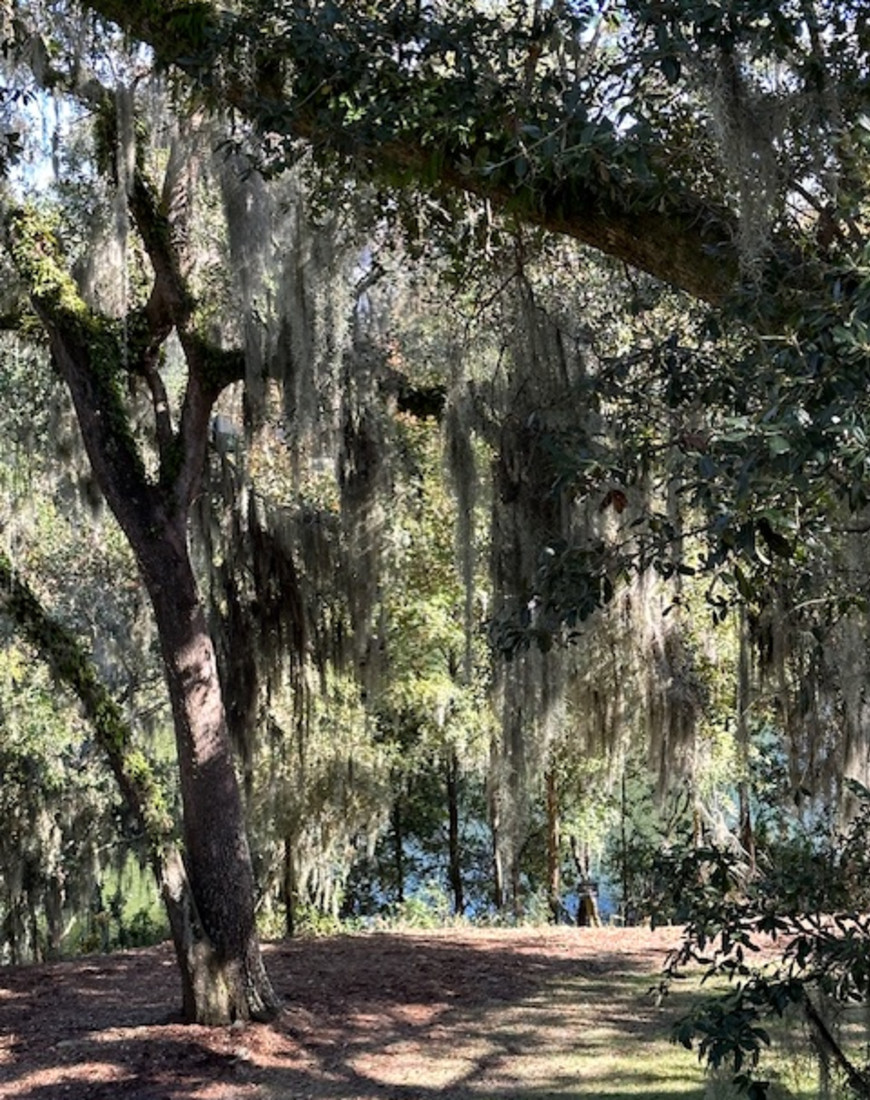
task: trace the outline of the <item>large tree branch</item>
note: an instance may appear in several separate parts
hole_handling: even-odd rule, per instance
[[[65,267],[55,238],[37,214],[22,207],[10,207],[5,218],[7,246],[49,340],[53,357],[70,391],[94,474],[112,509],[127,531],[136,530],[135,544],[147,543],[147,530],[156,512],[168,505],[168,516],[179,532],[185,531],[188,507],[199,488],[207,448],[209,421],[215,400],[226,386],[245,377],[243,353],[218,349],[196,330],[193,302],[174,251],[168,221],[143,176],[137,171],[129,204],[155,271],[155,284],[147,306],[123,327],[90,311]],[[142,375],[149,387],[154,408],[161,469],[159,486],[151,485],[131,428],[124,395],[124,378],[130,370]],[[177,432],[172,429],[167,398],[157,367],[157,352],[173,327],[178,331],[188,366],[188,382]]]
[[[146,474],[142,457],[133,437],[124,399],[123,382],[126,372],[121,325],[94,314],[80,296],[74,281],[64,267],[57,240],[38,213],[23,207],[10,205],[5,212],[5,236],[9,254],[30,296],[31,303],[47,334],[53,358],[72,396],[85,447],[98,484],[118,518],[125,517],[142,531],[146,530],[158,502]]]
[[[151,394],[160,459],[160,482],[170,497],[170,509],[176,517],[184,516],[199,489],[209,435],[208,428],[214,402],[225,387],[244,378],[244,356],[239,352],[219,349],[198,332],[195,310],[196,304],[184,271],[180,244],[184,234],[177,233],[168,206],[172,198],[171,190],[160,198],[138,162],[129,181],[128,200],[131,217],[144,245],[154,273],[154,283],[147,304],[141,312],[141,329],[130,366],[144,377]],[[178,429],[173,430],[167,397],[157,363],[159,350],[173,329],[177,332],[186,358],[188,376]],[[101,107],[111,131],[115,122],[113,96],[106,90]]]
[[[194,298],[188,287],[169,218],[143,173],[136,170],[129,204],[134,220],[145,245],[155,273],[155,282],[146,316],[150,316],[152,329],[162,331],[167,325],[175,328],[184,351],[188,375],[178,431],[169,444],[168,437],[161,446],[161,474],[163,483],[173,494],[173,507],[179,515],[185,514],[199,489],[209,436],[209,423],[215,401],[225,387],[245,377],[244,355],[239,351],[221,349],[204,338],[197,328]],[[151,379],[152,393],[157,399],[155,414],[159,415],[159,399],[162,388],[157,388],[157,379]]]
[[[225,65],[217,96],[265,132],[301,139],[349,156],[363,175],[467,190],[527,221],[574,238],[682,288],[701,299],[717,302],[730,292],[738,273],[733,217],[714,204],[686,190],[677,196],[658,180],[642,182],[602,171],[598,162],[518,183],[512,159],[505,170],[476,169],[477,154],[483,147],[516,151],[516,118],[498,110],[498,95],[489,94],[479,110],[486,111],[486,134],[478,139],[455,138],[449,117],[436,135],[396,126],[393,132],[354,125],[340,107],[331,110],[323,104],[333,85],[349,79],[328,48],[317,54],[303,24],[291,25],[262,48],[273,48],[275,64],[253,65],[250,77]],[[161,63],[177,66],[199,81],[221,59],[221,46],[232,37],[234,17],[210,3],[145,0],[86,0],[87,6],[123,27],[127,32],[151,45]],[[409,102],[420,92],[413,69],[387,75],[387,87],[368,92],[372,99],[405,96]],[[302,72],[309,96],[288,92],[281,67]]]

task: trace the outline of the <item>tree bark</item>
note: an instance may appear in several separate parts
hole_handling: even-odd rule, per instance
[[[455,751],[451,749],[446,764],[446,778],[448,809],[448,839],[449,879],[453,895],[454,913],[460,917],[465,909],[459,829],[459,761]]]
[[[738,829],[740,842],[748,859],[751,870],[755,870],[756,861],[755,840],[751,809],[749,767],[749,720],[751,673],[750,667],[751,649],[745,605],[741,603],[739,612],[738,665],[736,709],[737,713],[737,741],[739,768],[738,793]]]
[[[184,865],[176,862],[168,868],[167,887],[172,897],[180,896],[187,875],[194,904],[186,907],[172,933],[183,977],[185,1017],[201,1023],[223,1023],[237,1019],[269,1019],[279,1007],[262,962],[254,915],[255,884],[246,833],[243,806],[231,750],[215,656],[189,557],[172,538],[145,547],[135,547],[154,609],[174,719],[184,818]]]
[[[503,913],[506,903],[506,889],[502,842],[501,793],[495,775],[495,766],[497,766],[497,740],[493,738],[490,749],[491,768],[489,781],[488,802],[491,843],[493,890],[493,905],[498,913]]]
[[[234,845],[242,844],[242,876],[229,875],[216,884],[212,880],[223,873],[221,852],[204,854],[186,837],[187,860],[205,871],[203,888],[229,897],[229,915],[197,900],[184,861],[171,836],[171,822],[149,763],[131,746],[131,738],[120,708],[100,682],[84,651],[66,628],[49,617],[35,595],[5,557],[0,554],[0,607],[48,664],[57,680],[69,686],[79,699],[128,806],[142,828],[151,866],[163,896],[181,972],[184,1018],[199,1022],[224,1022],[239,1017],[270,1015],[276,1004],[260,963],[255,937],[250,936],[252,917],[238,916],[238,903],[232,897],[234,889],[252,894],[253,884],[243,831],[240,839],[241,805],[236,787],[235,808],[233,794],[212,790],[220,828],[214,834],[218,847],[228,839],[225,821],[235,820]],[[197,783],[206,784],[203,791],[188,783],[185,820],[197,835],[213,826],[200,818],[197,799],[209,805],[208,769],[203,769]],[[212,924],[223,920],[228,928],[214,937],[205,937],[206,919]],[[191,771],[191,752],[178,753],[182,773]],[[163,581],[163,605],[170,604],[177,589]],[[203,736],[191,730],[190,743],[202,750]],[[234,776],[231,760],[217,766]],[[195,693],[183,688],[181,692],[191,699]],[[188,589],[193,581],[188,566]]]
[[[588,852],[588,846],[584,844],[581,851],[581,846],[577,836],[573,835],[570,838],[570,847],[577,874],[577,894],[578,898],[576,924],[581,927],[600,926],[601,922],[598,904],[597,885],[590,880],[590,872]]]
[[[547,867],[548,901],[552,923],[559,924],[562,912],[560,872],[560,830],[558,790],[555,769],[549,768],[546,775],[547,831]]]
[[[398,794],[394,801],[391,815],[393,832],[393,850],[394,870],[396,881],[396,902],[401,905],[405,901],[404,884],[404,846],[402,800],[402,795]]]
[[[287,938],[293,938],[296,932],[296,913],[298,889],[297,884],[295,849],[295,838],[292,832],[288,831],[284,838],[283,869],[283,876],[282,889],[285,911],[285,931]]]

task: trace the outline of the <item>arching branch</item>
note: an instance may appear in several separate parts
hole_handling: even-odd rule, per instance
[[[497,207],[538,226],[571,237],[644,270],[707,301],[721,301],[730,291],[738,274],[733,216],[702,197],[686,190],[676,198],[655,179],[648,184],[602,175],[597,164],[518,187],[512,171],[480,171],[474,167],[476,149],[482,150],[484,139],[497,148],[512,148],[511,119],[492,115],[492,101],[500,98],[490,90],[479,111],[504,131],[481,136],[478,144],[453,140],[449,118],[437,136],[397,127],[394,136],[375,127],[368,131],[348,125],[346,115],[323,106],[323,96],[315,93],[344,78],[326,51],[321,59],[312,52],[311,36],[291,24],[272,42],[276,65],[254,68],[250,77],[225,66],[217,94],[224,105],[236,110],[264,132],[297,138],[346,155],[363,176],[464,190],[486,198]],[[207,2],[185,3],[148,0],[87,0],[87,6],[151,45],[162,64],[178,66],[195,80],[216,67],[222,46],[232,35],[234,16]],[[293,102],[281,83],[281,65],[303,69],[313,94]],[[400,74],[408,101],[418,92],[412,70]],[[371,100],[397,95],[395,86],[370,91]]]

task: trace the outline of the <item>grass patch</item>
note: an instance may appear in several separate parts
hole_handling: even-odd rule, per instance
[[[669,1041],[672,1023],[710,993],[696,980],[687,980],[658,1007],[650,993],[652,976],[607,974],[599,977],[577,977],[540,990],[534,997],[510,1005],[486,1004],[460,1014],[443,1033],[429,1043],[389,1041],[377,1057],[368,1052],[360,1069],[378,1094],[404,1096],[445,1100],[562,1100],[731,1100],[738,1095],[730,1083],[730,1074],[708,1075],[695,1053]],[[771,1100],[818,1100],[818,1067],[805,1048],[787,1045],[770,1059]]]

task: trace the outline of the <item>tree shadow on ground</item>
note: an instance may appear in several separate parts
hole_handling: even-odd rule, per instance
[[[629,1096],[673,1100],[704,1095],[691,1054],[662,1081],[649,1059],[652,1048],[666,1041],[668,1021],[645,994],[675,934],[654,953],[648,933],[641,948],[630,932],[563,929],[550,934],[530,931],[382,934],[293,941],[267,949],[268,967],[286,1008],[275,1024],[227,1028],[189,1027],[166,1017],[178,994],[174,962],[169,947],[56,965],[0,970],[0,1100],[116,1100],[392,1100],[536,1100],[544,1098],[619,1100]],[[625,1080],[625,1064],[632,1065],[631,1082]]]

